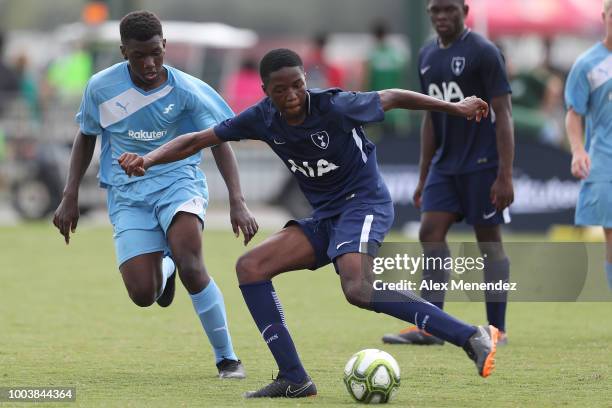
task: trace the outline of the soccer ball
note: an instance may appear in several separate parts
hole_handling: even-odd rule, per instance
[[[389,354],[383,351],[376,349],[365,349],[353,355],[347,363],[344,369],[344,382],[350,395],[357,401],[365,403],[385,403],[390,401],[399,388],[400,382],[400,371],[399,366],[395,359]]]

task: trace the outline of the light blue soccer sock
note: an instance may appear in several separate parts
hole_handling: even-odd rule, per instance
[[[173,261],[170,257],[164,257],[162,261],[162,281],[161,288],[158,294],[157,298],[159,298],[163,293],[165,289],[168,278],[171,276],[175,269],[175,265]]]
[[[606,262],[606,271],[608,283],[610,290],[612,290],[612,263],[608,262]]]
[[[211,277],[209,284],[200,292],[196,294],[190,295],[195,310],[199,317],[205,331],[214,350],[217,363],[224,359],[239,360],[234,352],[230,334],[228,328],[223,295]]]

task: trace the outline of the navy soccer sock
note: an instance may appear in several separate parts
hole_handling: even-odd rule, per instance
[[[263,281],[258,283],[240,285],[243,296],[253,318],[258,328],[274,357],[279,367],[279,376],[295,383],[302,383],[308,375],[303,367],[294,344],[285,323],[284,313],[271,281]]]
[[[507,301],[508,291],[485,291],[486,309],[488,322],[497,328],[501,331],[506,331],[505,320],[507,305]],[[495,283],[500,281],[508,283],[510,270],[509,272],[510,265],[507,257],[502,259],[485,261],[484,277],[485,283]]]
[[[436,244],[437,248],[424,250],[425,264],[423,268],[423,281],[427,281],[431,288],[431,283],[447,283],[451,272],[444,268],[445,259],[450,256],[450,252],[446,244],[440,245]],[[421,297],[442,310],[444,306],[445,290],[437,290],[421,289]],[[423,245],[433,245],[428,243]]]
[[[474,326],[468,325],[449,315],[445,312],[432,304],[420,298],[410,291],[374,290],[370,304],[371,309],[379,313],[383,313],[411,323],[415,324],[418,328],[461,347],[464,346],[467,341],[477,330]]]

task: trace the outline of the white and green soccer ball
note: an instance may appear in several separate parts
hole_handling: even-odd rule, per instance
[[[389,354],[383,351],[376,349],[365,349],[353,355],[347,363],[344,369],[344,382],[350,395],[356,400],[363,403],[385,403],[391,400],[399,388],[400,382],[400,369],[398,364],[394,358]]]

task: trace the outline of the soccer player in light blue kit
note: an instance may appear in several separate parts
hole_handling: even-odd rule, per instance
[[[565,98],[568,111],[566,117],[566,127],[572,153],[571,171],[574,176],[582,180],[582,184],[576,208],[575,221],[577,225],[603,226],[606,242],[606,260],[605,267],[609,286],[612,291],[612,0],[604,0],[602,16],[605,24],[605,38],[579,57],[573,66],[566,83]],[[583,138],[586,133],[586,144]]]
[[[183,133],[206,129],[234,115],[218,94],[205,83],[163,63],[166,42],[159,19],[151,12],[139,11],[127,14],[120,23],[121,51],[127,61],[112,66],[94,75],[88,83],[76,120],[80,128],[72,149],[69,174],[62,200],[54,216],[54,223],[69,244],[70,233],[75,231],[79,217],[78,204],[78,190],[83,175],[91,160],[96,142],[96,135],[101,135],[100,185],[107,190],[107,205],[113,229],[117,260],[128,294],[135,304],[144,308],[156,302],[163,307],[169,306],[174,296],[176,271],[190,295],[196,312],[215,352],[217,369],[221,378],[245,378],[244,368],[234,352],[227,322],[223,296],[203,265],[201,236],[208,199],[206,179],[199,167],[201,153],[191,155],[183,160],[156,168],[143,178],[129,178],[117,163],[117,158],[126,151],[136,151],[145,154]],[[240,186],[235,158],[229,144],[223,142],[211,150],[229,191],[231,221],[235,234],[242,230],[246,244],[257,231],[257,223],[245,205]]]
[[[246,398],[296,398],[316,395],[317,391],[300,360],[286,324],[284,312],[271,280],[278,274],[307,268],[313,270],[333,262],[339,276],[342,289],[348,302],[358,307],[392,316],[415,324],[464,349],[476,365],[479,374],[485,378],[493,372],[498,330],[494,327],[471,326],[454,318],[408,291],[374,290],[371,266],[378,249],[391,226],[394,214],[390,194],[378,169],[375,145],[365,136],[364,124],[383,121],[385,112],[392,109],[430,109],[480,120],[488,115],[488,104],[474,96],[456,103],[450,103],[409,91],[394,89],[363,93],[329,89],[307,89],[302,59],[289,49],[276,49],[266,54],[260,63],[260,74],[267,97],[235,117],[205,131],[186,134],[143,156],[133,153],[124,153],[118,161],[127,174],[143,176],[153,166],[184,159],[204,148],[230,140],[255,139],[267,144],[293,174],[314,211],[311,217],[289,221],[283,229],[249,251],[238,260],[236,270],[241,291],[257,327],[278,364],[279,374],[273,382],[257,391],[246,393]]]

